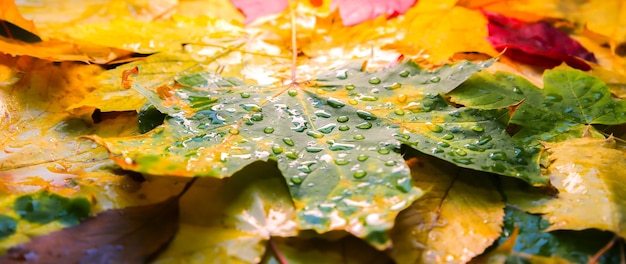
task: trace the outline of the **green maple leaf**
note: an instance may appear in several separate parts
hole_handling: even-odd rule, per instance
[[[424,70],[411,63],[403,63],[394,67],[371,73],[359,73],[353,68],[339,69],[342,74],[330,82],[325,74],[314,82],[281,86],[247,86],[236,78],[226,78],[210,73],[194,73],[178,78],[174,84],[151,90],[135,82],[132,87],[145,96],[160,111],[168,115],[164,124],[141,136],[120,138],[92,138],[109,149],[112,159],[124,168],[155,175],[227,177],[256,160],[274,159],[286,180],[296,204],[299,228],[324,232],[336,229],[344,229],[381,248],[388,245],[387,231],[398,213],[421,195],[421,190],[411,185],[409,170],[400,153],[400,145],[404,143],[462,166],[518,177],[536,184],[545,182],[532,164],[532,154],[519,147],[503,130],[509,113],[505,110],[490,110],[458,109],[448,105],[440,95],[425,95],[424,91],[449,91],[488,64],[463,63],[433,71]],[[342,83],[353,79],[358,82],[346,85]],[[424,84],[425,90],[415,89]]]
[[[614,125],[626,123],[626,101],[613,99],[609,88],[598,78],[588,75],[582,71],[570,68],[565,65],[545,72],[543,76],[544,88],[540,89],[521,77],[502,72],[494,74],[482,73],[475,76],[449,94],[453,101],[472,108],[489,109],[495,109],[521,103],[511,118],[510,123],[519,125],[523,127],[514,137],[524,142],[537,144],[537,140],[548,141],[559,141],[571,138],[579,138],[588,128],[593,133],[601,137],[597,131],[588,126],[593,124]]]

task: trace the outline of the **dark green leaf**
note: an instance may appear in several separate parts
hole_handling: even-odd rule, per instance
[[[89,216],[91,205],[87,199],[81,197],[73,198],[68,198],[45,191],[22,196],[15,200],[14,209],[21,219],[31,222],[43,224],[58,220],[65,224],[70,225],[78,224],[83,219]]]
[[[16,232],[17,226],[17,220],[9,216],[5,215],[0,215],[0,240],[5,238],[11,235]]]

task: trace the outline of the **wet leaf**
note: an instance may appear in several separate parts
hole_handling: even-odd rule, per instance
[[[551,68],[556,66],[564,62],[573,67],[584,70],[589,70],[590,67],[584,60],[591,62],[597,62],[593,54],[589,52],[576,41],[570,38],[566,33],[555,28],[545,22],[527,23],[511,18],[506,17],[498,14],[485,12],[485,16],[489,19],[489,35],[488,39],[492,44],[496,50],[501,51],[505,50],[504,54],[520,62]]]
[[[38,32],[34,23],[30,20],[25,19],[21,14],[15,2],[11,0],[2,0],[0,3],[0,24],[2,24],[2,31],[0,31],[0,35],[1,35],[10,39],[16,39],[28,42],[37,42],[42,40],[37,36]]]
[[[546,220],[552,224],[545,231],[558,230],[581,230],[594,228],[613,232],[622,237],[626,235],[624,228],[625,221],[623,216],[625,212],[625,207],[623,194],[626,165],[626,161],[623,151],[615,149],[615,142],[613,138],[604,139],[580,138],[546,145],[547,150],[550,154],[549,158],[551,162],[546,172],[554,186],[559,191],[558,196],[553,197],[511,189],[504,189],[511,203],[531,213],[541,213]],[[589,214],[589,208],[594,208],[594,214]]]
[[[181,223],[179,229],[170,246],[156,259],[154,263],[205,263],[209,261],[219,263],[259,263],[264,252],[268,239],[273,236],[286,237],[296,235],[295,209],[290,197],[287,187],[277,168],[275,162],[255,162],[239,171],[231,177],[221,180],[210,178],[199,178],[181,198]]]
[[[530,214],[512,207],[505,207],[504,230],[499,240],[494,244],[498,246],[469,263],[508,263],[512,262],[531,263],[586,263],[612,239],[612,234],[595,230],[575,231],[558,231],[548,232],[544,230],[551,225],[539,215]],[[611,250],[601,256],[598,263],[618,263],[620,259],[620,248],[615,246]]]
[[[496,240],[501,232],[504,204],[499,193],[493,186],[488,176],[477,172],[458,168],[446,162],[422,154],[416,155],[409,152],[407,156],[415,156],[408,159],[415,184],[422,189],[428,190],[423,196],[398,215],[395,226],[391,231],[394,246],[389,252],[397,263],[465,263],[480,254]]]
[[[0,256],[0,260],[4,263],[13,263],[31,261],[36,261],[40,263],[91,263],[130,262],[143,262],[147,260],[163,246],[167,244],[177,229],[178,207],[178,198],[174,197],[163,202],[151,205],[111,210],[101,213],[94,217],[88,219],[79,225],[34,238],[29,242],[10,248],[5,256]],[[81,243],[76,243],[77,239]]]
[[[290,190],[296,201],[301,228],[325,231],[345,228],[360,237],[372,235],[370,241],[381,246],[387,243],[384,232],[391,224],[396,213],[420,195],[420,190],[411,187],[407,168],[398,152],[399,142],[376,131],[385,128],[375,122],[376,117],[366,111],[357,112],[351,107],[341,108],[347,104],[331,97],[321,97],[309,91],[322,88],[298,86],[261,87],[243,86],[241,81],[231,78],[223,78],[211,73],[196,73],[179,78],[175,85],[159,93],[134,83],[134,88],[144,94],[161,111],[169,115],[164,125],[140,137],[126,138],[93,138],[110,149],[112,158],[125,168],[158,175],[199,176],[227,177],[255,160],[276,159],[284,176],[290,184]],[[146,142],[155,141],[152,149],[148,150]],[[364,228],[363,223],[368,215],[371,220]],[[391,211],[382,209],[395,205]]]
[[[614,125],[626,122],[626,102],[612,98],[609,89],[600,79],[591,76],[581,71],[562,66],[545,72],[543,77],[544,81],[544,89],[539,89],[522,78],[504,73],[489,74],[481,73],[449,94],[453,101],[471,107],[491,109],[513,104],[517,102],[521,103],[511,118],[510,122],[524,127],[513,137],[529,143],[537,140],[548,141],[563,140],[569,138],[581,137],[584,132],[589,129],[598,136],[596,132],[587,125],[599,124]]]

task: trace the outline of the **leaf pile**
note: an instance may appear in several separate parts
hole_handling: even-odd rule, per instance
[[[624,261],[624,179],[626,167],[623,142],[626,102],[621,98],[626,82],[626,63],[619,48],[625,44],[620,32],[617,2],[521,1],[367,1],[356,6],[348,1],[272,1],[266,5],[253,1],[193,1],[101,1],[97,3],[46,3],[43,7],[1,0],[0,81],[0,250],[4,261],[74,262],[307,263],[313,261],[375,263],[593,262],[608,263]],[[581,11],[590,8],[606,15],[602,19]],[[572,16],[570,10],[579,10],[582,15]]]

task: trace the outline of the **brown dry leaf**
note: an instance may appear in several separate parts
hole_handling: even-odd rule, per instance
[[[626,192],[626,156],[623,151],[615,149],[615,140],[611,137],[606,139],[583,138],[569,140],[557,143],[545,143],[547,150],[550,154],[549,159],[551,163],[546,171],[552,183],[559,193],[554,197],[529,192],[513,187],[504,189],[509,199],[509,203],[531,213],[539,213],[552,224],[546,231],[559,230],[581,230],[592,228],[614,232],[622,237],[626,237]],[[593,214],[588,210],[593,207]]]
[[[498,192],[489,181],[488,175],[468,175],[476,172],[458,168],[444,161],[421,154],[416,158],[412,158],[407,161],[410,166],[415,185],[422,189],[427,190],[424,196],[419,199],[397,216],[395,225],[391,232],[393,246],[389,253],[397,263],[465,263],[480,254],[498,238],[502,229],[504,213],[504,205]]]
[[[0,263],[22,263],[27,262],[48,263],[143,263],[169,242],[176,232],[178,225],[178,197],[172,197],[162,202],[150,205],[105,211],[79,225],[71,227],[45,235],[36,237],[29,242],[10,248],[5,255],[0,256]]]

